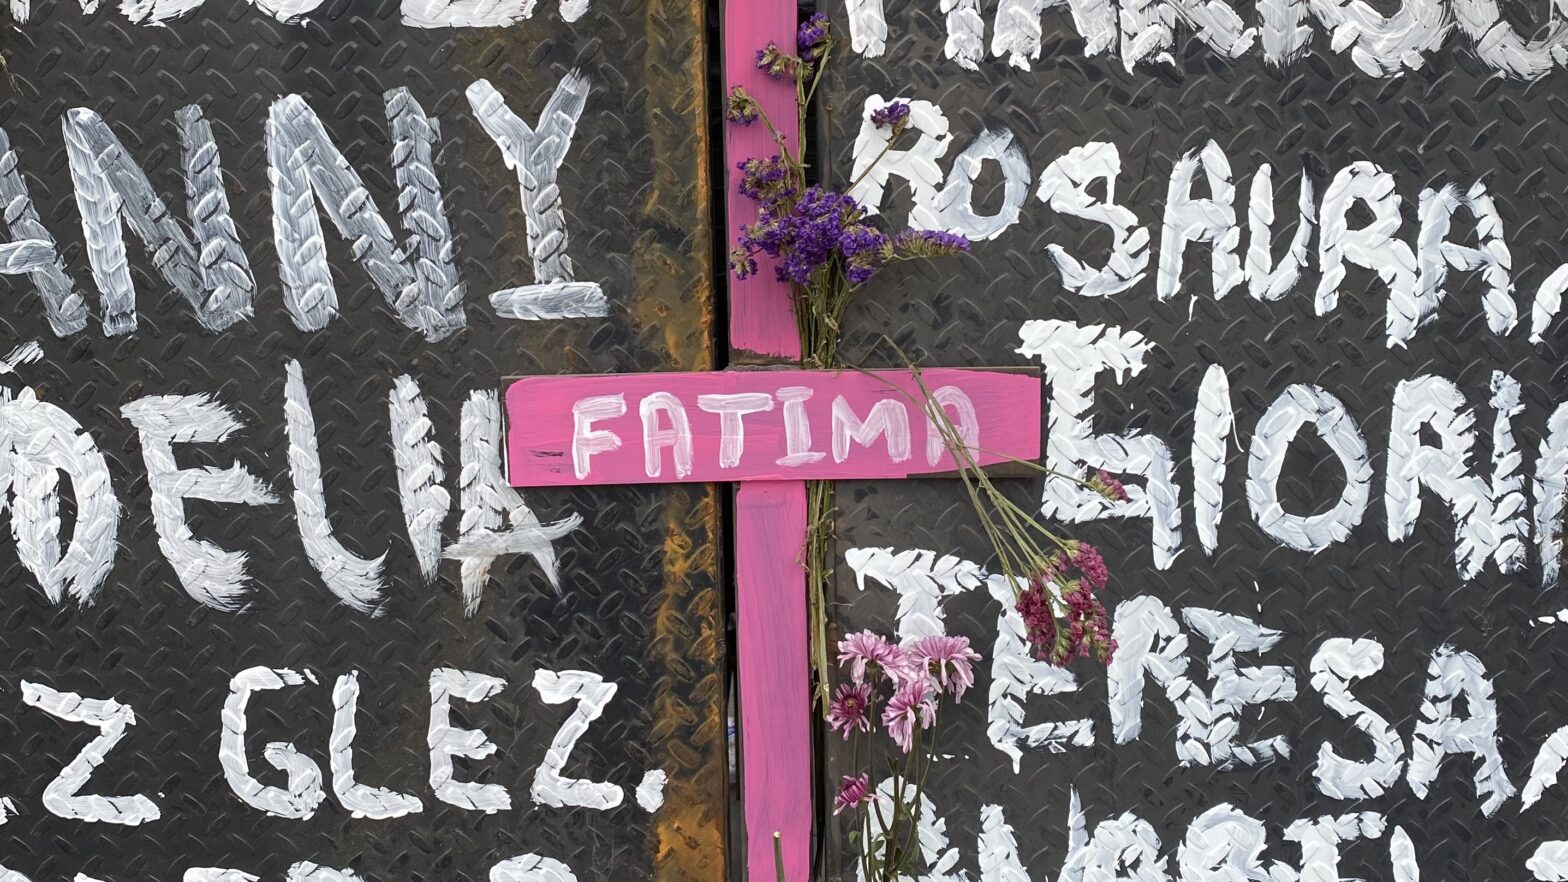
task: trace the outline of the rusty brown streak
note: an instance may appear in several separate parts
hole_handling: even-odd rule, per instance
[[[667,491],[662,589],[655,596],[651,669],[658,672],[653,703],[653,750],[669,776],[664,802],[650,832],[654,879],[664,882],[722,882],[726,874],[725,836],[726,798],[722,608],[718,550],[722,538],[715,486],[670,487]],[[654,181],[642,209],[644,232],[633,255],[637,284],[631,319],[641,331],[640,343],[668,369],[705,370],[714,367],[713,284],[710,276],[708,134],[706,126],[705,54],[702,0],[649,0],[645,21],[646,122],[652,140]]]

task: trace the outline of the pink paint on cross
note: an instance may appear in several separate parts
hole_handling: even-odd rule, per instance
[[[778,833],[787,882],[806,882],[809,876],[813,787],[805,586],[801,557],[807,519],[804,480],[898,479],[957,470],[925,397],[927,390],[981,464],[1040,458],[1041,383],[1039,375],[978,369],[925,369],[917,377],[910,371],[737,370],[705,373],[545,376],[518,379],[506,390],[508,473],[514,486],[543,487],[693,482],[738,482],[735,534],[742,768],[750,880],[774,879],[774,833]]]
[[[922,396],[909,372],[736,371],[699,374],[536,377],[518,381],[507,391],[509,474],[517,487],[692,481],[735,482],[736,601],[741,770],[749,882],[775,882],[775,836],[787,882],[809,882],[814,784],[805,573],[800,563],[807,522],[805,479],[890,479],[950,472],[955,468],[946,450],[932,450]],[[1038,376],[981,370],[929,369],[921,375],[983,463],[1040,457],[1041,382]],[[755,68],[755,51],[770,42],[793,46],[798,4],[776,0],[724,0],[725,87],[744,86],[776,122],[788,144],[795,145],[795,93],[788,83],[767,78]],[[730,348],[745,359],[800,359],[789,288],[765,272],[746,280],[730,280]],[[729,186],[726,222],[732,231],[757,218],[757,206],[737,193],[737,161],[779,152],[763,126],[725,128]]]
[[[982,465],[1039,457],[1040,379],[1017,373],[933,369],[921,371],[920,382],[908,371],[732,371],[713,373],[531,377],[514,382],[507,392],[509,465],[513,485],[534,487],[687,482],[893,479],[955,471],[958,467],[943,441],[942,429],[923,398],[922,382]]]

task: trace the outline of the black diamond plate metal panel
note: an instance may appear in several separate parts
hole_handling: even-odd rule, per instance
[[[295,4],[103,4],[94,11],[48,0],[15,4],[0,28],[0,117],[39,215],[92,314],[86,329],[61,337],[50,331],[33,277],[5,275],[4,350],[37,339],[43,355],[4,379],[71,416],[101,452],[122,514],[111,567],[92,603],[50,602],[17,549],[46,547],[32,535],[0,542],[0,575],[8,597],[0,630],[0,794],[9,810],[0,834],[0,864],[31,879],[178,879],[188,867],[232,868],[268,880],[315,878],[301,862],[352,871],[364,880],[535,878],[556,865],[527,858],[490,877],[505,860],[529,855],[560,862],[580,879],[716,880],[724,875],[725,748],[718,500],[711,488],[526,493],[526,504],[546,524],[580,513],[582,526],[554,542],[561,585],[553,589],[535,557],[504,548],[471,615],[466,615],[458,560],[442,560],[434,583],[423,581],[401,505],[388,398],[397,376],[417,380],[445,469],[439,538],[447,552],[473,524],[464,490],[479,474],[458,443],[465,400],[513,375],[713,367],[703,4],[676,0],[516,3],[533,14],[505,27],[415,29],[398,2]],[[266,122],[280,96],[299,95],[361,179],[401,249],[408,231],[399,215],[430,182],[394,179],[410,145],[390,131],[383,93],[404,88],[434,123],[436,172],[454,237],[465,328],[437,341],[405,326],[357,256],[391,262],[362,227],[347,240],[320,215],[340,313],[320,330],[301,330],[287,308],[276,244]],[[98,113],[184,229],[190,230],[176,111],[198,105],[212,128],[238,240],[257,279],[253,315],[220,332],[207,330],[128,227],[124,233],[139,325],[133,334],[106,336],[61,122],[74,107]],[[224,612],[193,600],[159,545],[144,445],[120,408],[146,395],[208,395],[243,424],[225,443],[175,443],[178,468],[244,466],[275,494],[271,504],[186,502],[194,538],[249,557],[245,612]],[[590,89],[556,179],[577,280],[601,284],[609,315],[529,321],[498,316],[489,292],[537,282],[518,180],[464,92],[487,79],[520,119],[535,126],[558,84],[577,69]],[[45,790],[96,733],[24,702],[24,682],[131,706],[136,719],[80,793],[147,796],[161,816],[135,827],[57,816]],[[384,562],[380,616],[340,603],[306,553],[294,496],[309,480],[291,460],[285,379],[297,361],[313,411],[329,529],[348,555]],[[252,695],[243,743],[251,775],[265,788],[291,786],[263,755],[270,742],[291,742],[319,771],[325,796],[309,819],[279,817],[242,802],[220,762],[231,678],[252,666],[301,672],[303,685]],[[503,787],[512,807],[488,814],[441,799],[432,782],[432,675],[443,667],[499,678],[486,701],[451,698],[451,725],[484,732],[494,755],[456,760],[451,779]],[[418,798],[422,812],[382,820],[354,817],[335,794],[329,758],[338,677],[357,671],[361,691],[352,746],[356,780]],[[558,806],[537,795],[540,770],[589,704],[570,690],[546,702],[547,672],[593,673],[618,688],[558,766],[561,777],[615,785],[615,808]],[[61,520],[68,545],[89,493],[66,481]],[[307,272],[308,248],[282,267],[284,275]],[[350,215],[363,194],[345,194],[338,208]],[[19,224],[18,203],[8,193],[7,223]],[[440,256],[420,252],[426,273]],[[0,244],[25,236],[0,229]]]
[[[1378,839],[1345,845],[1336,878],[1395,879],[1400,827],[1422,878],[1465,880],[1552,878],[1551,862],[1526,865],[1545,842],[1565,838],[1563,789],[1552,786],[1529,808],[1520,795],[1549,736],[1568,721],[1562,626],[1537,622],[1564,606],[1561,590],[1544,590],[1535,526],[1527,526],[1527,565],[1506,575],[1492,561],[1472,580],[1457,572],[1454,514],[1429,487],[1409,538],[1391,540],[1391,448],[1397,387],[1427,374],[1453,381],[1475,423],[1452,428],[1474,439],[1468,474],[1493,482],[1494,370],[1518,380],[1522,405],[1512,424],[1529,519],[1562,475],[1540,457],[1551,413],[1564,396],[1562,321],[1551,321],[1538,345],[1528,341],[1536,292],[1564,260],[1562,70],[1528,83],[1500,76],[1457,31],[1416,70],[1391,78],[1363,73],[1316,23],[1307,56],[1281,67],[1266,62],[1258,45],[1232,61],[1178,25],[1173,60],[1126,69],[1115,54],[1088,56],[1065,6],[1043,14],[1043,51],[1026,72],[991,54],[999,4],[942,4],[984,23],[984,45],[976,71],[943,56],[948,24],[937,4],[886,4],[887,48],[879,58],[849,52],[829,85],[832,173],[848,179],[862,103],[872,94],[929,100],[944,110],[954,141],[938,164],[943,175],[984,130],[1011,131],[1028,162],[1028,188],[1018,221],[965,259],[886,271],[849,311],[847,359],[889,362],[882,333],[929,365],[1040,363],[1019,353],[1023,323],[1038,320],[1118,327],[1151,343],[1137,375],[1099,374],[1086,414],[1096,434],[1142,433],[1170,449],[1182,532],[1175,561],[1157,566],[1148,516],[1063,527],[1102,548],[1112,570],[1109,605],[1151,597],[1176,617],[1193,688],[1211,696],[1210,645],[1182,614],[1198,608],[1236,615],[1281,632],[1273,648],[1234,656],[1241,667],[1282,666],[1298,697],[1240,710],[1238,742],[1285,738],[1290,756],[1231,768],[1178,752],[1183,720],[1159,683],[1144,677],[1141,731],[1113,727],[1107,672],[1093,662],[1074,663],[1075,691],[1023,699],[1024,725],[1090,719],[1093,744],[1057,752],[1024,746],[1018,767],[987,736],[987,692],[999,689],[989,665],[943,743],[931,790],[951,855],[922,879],[1126,879],[1067,871],[1071,791],[1080,797],[1087,830],[1129,811],[1158,836],[1158,862],[1134,878],[1243,878],[1184,871],[1178,850],[1199,816],[1226,803],[1265,825],[1263,861],[1302,869],[1303,848],[1286,834],[1298,822],[1371,811],[1385,824]],[[1317,314],[1322,228],[1311,238],[1307,270],[1280,300],[1250,297],[1245,282],[1216,300],[1208,245],[1190,245],[1174,298],[1156,295],[1162,230],[1173,166],[1212,139],[1229,160],[1242,259],[1246,259],[1250,181],[1263,162],[1274,166],[1274,256],[1283,255],[1297,226],[1296,194],[1303,173],[1314,183],[1317,208],[1339,171],[1364,160],[1391,174],[1399,200],[1396,237],[1418,253],[1422,190],[1483,181],[1501,220],[1519,318],[1508,334],[1488,328],[1481,273],[1454,269],[1433,319],[1400,347],[1386,343],[1389,286],[1370,270],[1350,266],[1336,308]],[[1315,553],[1289,548],[1263,531],[1248,504],[1249,454],[1264,414],[1291,384],[1315,384],[1342,402],[1370,451],[1367,507],[1348,537]],[[986,565],[991,557],[958,485],[927,482],[840,484],[839,629],[894,628],[897,593],[873,577],[861,591],[844,556],[851,548],[929,549]],[[1036,196],[1044,170],[1073,149],[1098,141],[1116,145],[1122,162],[1114,197],[1150,235],[1148,272],[1125,291],[1097,299],[1070,292],[1045,248],[1055,242],[1094,268],[1104,265],[1112,240],[1105,224],[1068,217]],[[1461,678],[1451,670],[1428,674],[1443,646],[1474,656],[1490,684],[1507,798],[1485,807],[1469,745],[1442,760],[1428,791],[1413,755],[1418,728],[1441,714],[1423,696]],[[1384,665],[1349,690],[1394,729],[1392,769],[1381,795],[1338,799],[1313,777],[1324,744],[1356,764],[1373,759],[1372,741],[1314,685],[1310,661],[1337,637],[1377,641]],[[1236,422],[1225,438],[1222,517],[1212,555],[1200,543],[1193,456],[1200,385],[1210,364],[1227,375]],[[1284,511],[1304,515],[1330,511],[1346,484],[1346,470],[1309,428],[1289,445],[1278,487]],[[942,601],[948,631],[970,636],[989,660],[995,653],[1001,603],[972,588]],[[975,186],[974,210],[988,216],[1004,204],[1003,174],[986,161]],[[882,207],[894,227],[905,225],[918,195],[896,176]],[[1460,209],[1448,241],[1475,246],[1475,221]],[[836,877],[854,877],[846,843],[829,844]],[[1040,506],[1042,483],[1012,482],[1018,499]],[[1487,712],[1479,698],[1454,702],[1454,719]],[[825,743],[834,772],[848,763],[839,739]],[[1233,7],[1247,26],[1259,25],[1261,10],[1246,2]],[[1415,432],[1417,444],[1441,443],[1430,426]],[[1541,11],[1509,10],[1521,29]],[[1350,230],[1371,222],[1360,206],[1350,213]],[[1211,195],[1200,171],[1194,197]],[[845,4],[826,4],[842,25]],[[1008,854],[1000,823],[1017,843]]]

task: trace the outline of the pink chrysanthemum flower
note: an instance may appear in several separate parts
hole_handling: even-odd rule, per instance
[[[934,724],[936,711],[934,690],[930,681],[925,678],[911,678],[902,684],[889,702],[883,714],[883,722],[892,738],[906,754],[912,750],[914,727],[918,724],[923,730]]]
[[[964,692],[974,684],[972,665],[981,659],[981,655],[971,649],[969,639],[961,636],[933,635],[921,639],[908,647],[908,652],[944,689],[948,689],[956,700],[961,702]]]
[[[868,669],[871,665],[896,680],[909,662],[903,650],[871,631],[862,631],[845,637],[838,643],[839,655],[838,660],[841,665],[848,664],[852,681],[858,685],[865,682]]]
[[[855,777],[844,776],[839,791],[834,800],[834,814],[836,815],[848,810],[856,809],[870,801],[870,784],[868,775],[863,774]]]
[[[859,684],[847,683],[839,686],[830,705],[829,712],[830,725],[836,731],[841,731],[846,741],[854,731],[869,732],[874,724],[871,715],[871,685],[863,683]]]

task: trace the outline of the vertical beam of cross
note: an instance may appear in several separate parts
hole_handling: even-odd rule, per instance
[[[736,594],[741,756],[749,882],[774,880],[774,834],[778,835],[787,882],[807,882],[810,871],[813,772],[805,573],[799,562],[807,527],[805,483],[798,482],[742,483],[735,492]],[[793,48],[797,4],[791,0],[725,0],[723,42],[726,93],[738,85],[746,88],[794,146],[798,145],[796,95],[791,85],[765,77],[755,66],[756,51],[771,42]],[[730,350],[738,358],[796,361],[802,356],[787,286],[765,271],[745,280],[730,279]],[[728,174],[727,229],[732,239],[740,226],[757,219],[757,206],[739,194],[737,163],[749,157],[768,157],[778,152],[764,126],[728,126],[725,133]]]

